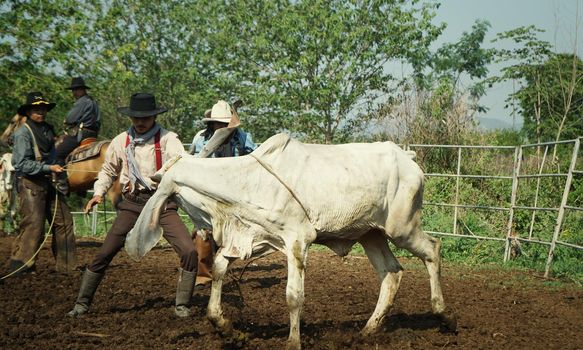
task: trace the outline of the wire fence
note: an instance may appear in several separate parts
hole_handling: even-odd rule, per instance
[[[545,277],[549,276],[553,259],[557,245],[579,250],[583,249],[580,241],[570,242],[562,239],[565,216],[567,212],[582,212],[583,208],[568,202],[574,179],[583,175],[582,167],[583,159],[579,154],[581,138],[572,140],[513,146],[483,146],[411,144],[402,147],[418,154],[418,162],[424,169],[427,180],[426,192],[440,192],[439,188],[431,188],[432,184],[431,179],[444,178],[454,181],[453,192],[448,195],[449,201],[432,202],[426,194],[424,208],[433,207],[453,210],[450,230],[426,230],[428,234],[465,238],[489,240],[501,242],[505,246],[503,260],[508,262],[511,252],[511,246],[517,241],[548,246],[548,254],[545,267]],[[462,198],[460,188],[464,180],[501,181],[508,184],[508,193],[497,193],[501,197],[509,198],[507,202],[497,205],[471,203],[471,198]],[[492,229],[486,235],[474,234],[460,218],[461,210],[473,210],[497,212],[496,219],[498,228]],[[103,206],[95,207],[89,218],[90,231],[92,235],[106,232],[107,226],[115,217],[115,210]],[[558,204],[550,205],[541,196],[541,184],[544,178],[562,179],[564,183]],[[440,168],[430,154],[433,150],[447,154],[454,167],[450,172],[440,172],[431,170]],[[542,234],[536,220],[541,212],[554,214],[554,228],[551,235]],[[523,212],[529,212],[529,225],[517,230],[517,216],[519,212],[524,216]],[[502,153],[502,155],[482,158],[476,157],[476,153]],[[476,159],[486,159],[482,168],[476,165]],[[480,174],[469,173],[464,169],[473,170],[480,169]],[[524,200],[519,201],[521,193],[529,191]],[[83,212],[72,212],[80,216]],[[553,166],[557,172],[551,172]],[[527,183],[534,180],[535,184]],[[190,144],[184,144],[187,149]],[[559,160],[560,157],[569,159]],[[567,171],[560,171],[566,167]],[[103,223],[102,229],[98,228]]]
[[[453,198],[453,203],[424,201],[424,206],[431,206],[453,208],[453,219],[451,223],[451,231],[447,232],[437,231],[425,231],[431,234],[467,238],[499,241],[504,242],[505,247],[503,259],[507,262],[510,257],[511,247],[514,240],[550,246],[545,267],[545,277],[549,276],[557,244],[579,250],[583,249],[580,242],[568,242],[561,239],[565,217],[567,211],[583,211],[582,207],[569,204],[569,197],[572,187],[574,178],[582,175],[583,171],[577,166],[583,162],[579,154],[581,138],[572,140],[515,146],[479,146],[457,145],[427,145],[413,144],[404,147],[422,153],[426,149],[447,149],[456,151],[456,172],[450,173],[425,172],[427,178],[445,177],[455,179],[455,190]],[[462,179],[497,179],[510,182],[510,202],[503,206],[479,205],[460,202],[460,183]],[[462,165],[464,161],[464,153],[475,150],[486,151],[509,151],[513,153],[511,168],[511,173],[506,175],[494,174],[470,174],[462,172]],[[506,212],[506,230],[486,235],[467,234],[459,231],[459,209],[485,210]],[[564,178],[564,184],[559,205],[553,206],[541,206],[541,181],[545,178]],[[538,212],[551,212],[556,213],[555,225],[552,235],[549,239],[544,239],[542,234],[537,234],[535,227]],[[520,205],[518,202],[521,186],[518,184],[531,179],[537,180],[531,205]],[[526,234],[516,232],[515,228],[517,211],[531,211],[531,220]],[[562,155],[567,155],[568,159],[562,162],[558,159],[557,150],[561,145],[570,147],[570,152],[563,151]],[[545,172],[551,162],[556,168],[558,172]],[[499,164],[489,164],[490,171],[500,170]],[[567,165],[567,172],[560,172],[561,165]],[[468,157],[468,161],[475,160],[475,157]],[[524,188],[532,191],[532,186]],[[554,153],[549,158],[549,152]],[[474,165],[467,168],[476,168]],[[534,167],[537,171],[531,172]]]

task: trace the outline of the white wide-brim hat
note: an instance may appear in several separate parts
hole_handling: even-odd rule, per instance
[[[232,113],[230,105],[224,100],[220,100],[211,108],[213,109],[205,111],[205,117],[201,120],[205,123],[214,122],[228,123],[231,121]]]

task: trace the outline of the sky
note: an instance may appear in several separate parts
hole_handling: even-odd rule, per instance
[[[575,43],[579,57],[583,57],[583,0],[441,0],[441,5],[437,12],[436,23],[444,22],[448,25],[438,43],[457,42],[464,31],[470,31],[472,26],[477,19],[487,20],[491,25],[485,41],[485,47],[493,47],[500,44],[490,43],[496,34],[522,26],[534,25],[547,32],[540,34],[538,38],[550,42],[556,52],[573,52]],[[477,116],[502,120],[512,125],[511,109],[504,108],[506,98],[513,90],[513,83],[509,83],[496,85],[487,91],[487,95],[481,99],[481,103],[490,109],[488,111]],[[498,65],[491,65],[489,69],[491,74],[497,74],[502,66]],[[517,116],[516,126],[520,126],[523,121]]]

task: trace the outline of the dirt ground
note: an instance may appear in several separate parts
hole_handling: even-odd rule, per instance
[[[224,341],[204,318],[210,290],[197,291],[193,297],[194,316],[186,320],[175,318],[173,308],[178,259],[170,248],[156,248],[140,262],[134,262],[123,251],[116,257],[96,294],[91,313],[80,319],[70,319],[64,315],[73,307],[80,281],[81,271],[69,277],[54,273],[52,258],[48,249],[43,247],[35,274],[5,280],[0,286],[0,349],[280,349],[286,345],[289,319],[285,301],[286,263],[282,254],[274,254],[256,261],[249,265],[238,282],[244,263],[236,262],[227,277],[223,293],[223,304],[227,315],[245,336],[234,342]],[[444,332],[438,320],[430,314],[429,285],[426,270],[415,259],[400,259],[405,269],[399,293],[382,332],[372,337],[363,338],[358,335],[373,310],[377,299],[379,283],[367,259],[361,256],[337,257],[330,251],[315,251],[310,253],[305,283],[306,300],[302,317],[302,347],[306,349],[583,349],[583,288],[572,286],[549,286],[540,278],[531,273],[488,268],[478,269],[444,263],[443,282],[446,303],[455,310],[458,320],[458,333]],[[88,263],[97,250],[99,242],[84,240],[79,242],[78,253],[80,265]],[[1,237],[0,242],[0,256],[8,260],[12,237]],[[4,263],[0,269],[0,276],[6,275],[7,267]]]

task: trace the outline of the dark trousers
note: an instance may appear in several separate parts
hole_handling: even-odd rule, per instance
[[[22,177],[18,182],[19,211],[21,217],[20,232],[13,244],[11,260],[20,264],[26,264],[30,267],[34,266],[35,259],[30,260],[44,239],[45,231],[45,223],[54,221],[51,231],[53,235],[51,249],[56,261],[56,271],[66,273],[74,270],[76,266],[75,245],[75,238],[73,228],[73,219],[68,206],[63,195],[57,194],[50,183],[50,179],[42,178],[36,178],[30,179]]]
[[[84,130],[86,129],[78,131],[78,133],[83,133],[80,135],[68,135],[64,136],[62,141],[56,148],[56,163],[64,167],[66,160],[67,156],[76,148],[79,146],[81,141],[86,138],[93,137],[97,137],[97,132],[90,130]]]
[[[64,167],[67,156],[76,148],[81,143],[77,141],[77,136],[72,136],[68,135],[63,137],[63,142],[56,147],[56,163]]]
[[[104,273],[114,257],[121,249],[124,246],[127,234],[133,227],[144,206],[145,202],[137,203],[124,198],[119,204],[116,218],[96,256],[88,267],[89,270],[96,273]],[[166,209],[162,213],[160,219],[160,223],[164,231],[163,236],[172,246],[180,258],[180,265],[182,269],[191,272],[196,270],[198,257],[193,243],[186,227],[180,218],[177,212],[177,204],[168,201]]]

